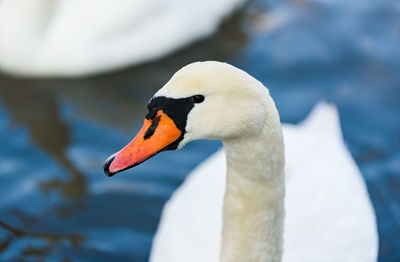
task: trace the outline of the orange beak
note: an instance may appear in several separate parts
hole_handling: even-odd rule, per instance
[[[145,119],[143,126],[135,138],[126,146],[118,152],[108,158],[104,165],[104,171],[107,176],[111,176],[118,172],[128,169],[141,163],[163,150],[178,139],[182,134],[179,128],[177,128],[173,120],[161,110],[159,110],[154,119]]]

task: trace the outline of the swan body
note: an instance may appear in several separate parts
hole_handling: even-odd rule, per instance
[[[357,261],[377,261],[378,241],[375,215],[361,174],[359,170],[343,142],[337,110],[334,106],[321,102],[314,109],[308,118],[298,125],[283,124],[286,160],[286,186],[283,258],[283,262],[302,261],[316,262]],[[218,262],[221,238],[223,201],[226,182],[226,158],[224,150],[220,149],[201,164],[187,176],[184,182],[174,193],[164,208],[157,233],[154,237],[150,261],[155,262],[205,261]]]
[[[377,236],[375,218],[365,185],[357,168],[343,142],[336,110],[332,106],[320,105],[310,118],[298,126],[285,126],[286,151],[278,112],[267,88],[261,83],[243,71],[225,63],[208,61],[193,63],[179,70],[154,96],[148,104],[148,112],[143,127],[136,137],[124,148],[107,159],[103,169],[110,176],[141,163],[161,151],[181,148],[191,141],[199,139],[217,139],[223,141],[224,149],[196,169],[176,192],[165,207],[159,229],[155,237],[150,260],[154,262],[212,261],[231,262],[330,261],[376,261],[377,249]]]
[[[233,12],[245,0],[223,0],[215,1],[187,0],[71,0],[0,0],[0,69],[13,74],[32,76],[77,76],[98,73],[139,63],[158,58],[215,32],[222,19]]]

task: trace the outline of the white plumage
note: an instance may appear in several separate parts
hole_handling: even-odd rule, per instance
[[[139,63],[158,58],[215,32],[223,18],[233,12],[245,0],[223,0],[213,1],[191,0],[0,0],[0,69],[13,74],[36,76],[73,76],[97,73]]]
[[[284,124],[283,129],[286,152],[286,191],[285,206],[283,262],[301,261],[314,262],[327,262],[348,261],[371,262],[377,260],[378,240],[375,215],[361,174],[345,145],[342,137],[337,109],[333,106],[320,102],[314,109],[308,118],[298,125]],[[223,204],[226,180],[226,164],[224,151],[222,149],[211,156],[188,175],[185,181],[166,204],[153,244],[151,255],[151,262],[168,262],[201,261],[218,262],[221,239]]]
[[[296,126],[286,125],[283,131],[277,109],[268,89],[260,82],[245,72],[226,63],[208,61],[189,64],[178,71],[155,95],[149,105],[149,114],[142,129],[133,141],[106,161],[105,172],[111,175],[143,161],[161,150],[174,141],[178,141],[177,148],[197,139],[217,139],[223,142],[224,148],[195,169],[167,203],[162,216],[159,229],[155,237],[150,262],[218,262],[292,262],[296,261],[325,262],[371,262],[376,261],[378,240],[375,215],[361,174],[344,144],[336,108],[323,103],[319,104],[307,120]],[[155,123],[155,132],[149,139],[142,135]],[[180,141],[176,137],[176,123],[180,127]],[[156,112],[160,117],[151,117]]]

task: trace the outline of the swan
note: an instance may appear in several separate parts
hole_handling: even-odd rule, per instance
[[[156,59],[191,43],[214,33],[223,19],[243,4],[246,0],[226,0],[212,1],[190,0],[42,0],[0,0],[0,70],[16,75],[33,76],[80,76],[98,73]]]
[[[263,261],[377,261],[378,240],[375,215],[359,170],[344,145],[336,109],[328,104],[319,104],[307,119],[297,126],[287,125],[282,129],[278,112],[267,88],[261,83],[243,71],[226,63],[208,61],[189,64],[178,71],[150,100],[144,124],[136,137],[125,147],[108,158],[104,165],[104,171],[109,176],[139,164],[161,151],[179,149],[191,141],[199,139],[217,139],[223,141],[224,149],[217,152],[192,172],[167,203],[164,209],[158,231],[154,239],[150,258],[151,262],[216,261],[228,262]]]

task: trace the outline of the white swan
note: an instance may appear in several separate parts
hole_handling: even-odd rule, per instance
[[[220,22],[245,0],[223,0],[213,1],[191,0],[0,0],[0,69],[13,74],[36,76],[72,76],[92,74],[131,65],[158,58],[215,32]]]
[[[378,242],[375,217],[361,174],[343,143],[337,113],[334,107],[320,104],[307,120],[297,126],[286,125],[284,131],[286,150],[286,184],[284,177],[284,148],[279,117],[273,101],[265,87],[246,73],[227,64],[216,62],[202,62],[188,65],[176,73],[166,85],[158,91],[149,104],[149,111],[143,128],[131,143],[106,161],[105,172],[110,175],[142,162],[161,150],[179,148],[193,140],[206,138],[222,140],[227,154],[227,160],[222,150],[218,152],[189,175],[185,182],[174,194],[165,207],[157,234],[154,239],[150,262],[210,261],[234,261],[376,261]]]

